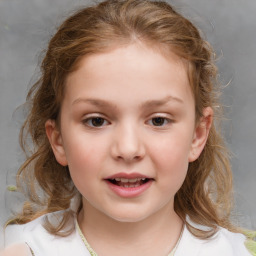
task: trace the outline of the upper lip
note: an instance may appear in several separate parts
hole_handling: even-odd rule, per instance
[[[113,175],[107,177],[104,179],[110,179],[121,178],[130,179],[141,178],[145,178],[149,179],[151,178],[147,176],[139,173],[127,173],[121,172],[123,173],[117,173]]]

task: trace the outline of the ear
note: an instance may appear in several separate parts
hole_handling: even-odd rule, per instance
[[[195,128],[194,135],[189,155],[189,162],[192,162],[196,160],[200,155],[203,150],[208,138],[209,132],[212,124],[213,118],[213,111],[211,107],[208,107],[204,109],[203,114]]]
[[[53,152],[58,163],[62,165],[62,166],[66,166],[68,164],[67,161],[65,152],[63,144],[62,137],[60,131],[57,127],[56,122],[53,120],[47,120],[45,124],[46,133],[49,141],[51,145]]]

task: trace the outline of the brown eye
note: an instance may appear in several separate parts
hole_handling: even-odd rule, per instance
[[[103,125],[105,120],[102,118],[97,118],[99,117],[95,118],[92,118],[91,122],[93,126],[98,127]]]
[[[93,118],[88,118],[83,121],[83,123],[87,125],[87,126],[94,127],[98,128],[103,126],[107,124],[108,123],[104,118],[98,117],[91,117]]]
[[[165,124],[166,118],[160,117],[155,117],[157,118],[152,118],[152,124],[155,126],[161,126]]]

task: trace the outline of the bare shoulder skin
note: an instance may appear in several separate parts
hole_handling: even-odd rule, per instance
[[[18,256],[16,255],[23,256],[32,256],[31,251],[30,253],[29,247],[25,244],[16,244],[12,245],[8,247],[2,251],[0,252],[0,256]]]

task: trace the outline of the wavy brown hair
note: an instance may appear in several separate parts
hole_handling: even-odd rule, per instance
[[[71,179],[68,168],[60,165],[56,160],[46,135],[45,128],[45,122],[50,119],[58,121],[62,101],[65,90],[65,83],[67,76],[79,67],[79,61],[82,57],[110,50],[114,48],[140,41],[148,46],[175,53],[187,62],[189,79],[195,100],[195,109],[197,121],[202,115],[203,109],[209,106],[213,108],[215,113],[215,121],[210,130],[209,137],[205,147],[199,158],[195,161],[189,164],[188,171],[185,181],[175,197],[174,207],[176,212],[187,225],[191,233],[200,238],[207,238],[215,234],[219,225],[236,232],[230,221],[230,214],[232,202],[232,177],[228,153],[220,134],[218,120],[221,116],[219,103],[217,102],[219,90],[216,75],[217,71],[212,48],[202,37],[198,29],[187,19],[177,12],[168,3],[160,1],[138,0],[108,0],[91,7],[83,8],[65,20],[51,40],[41,66],[41,77],[30,90],[27,97],[27,101],[30,105],[30,112],[21,130],[20,138],[21,146],[27,154],[27,159],[18,171],[17,180],[19,188],[27,193],[28,201],[24,204],[23,211],[13,222],[18,223],[26,223],[45,213],[68,209],[72,198],[78,194]],[[57,226],[52,224],[48,221],[45,226],[52,233],[58,235],[67,235],[62,232],[69,219],[70,211],[64,211],[62,220]],[[188,216],[194,223],[208,227],[208,230],[201,230],[188,223]],[[28,136],[32,139],[33,148],[29,150],[27,142]],[[80,206],[78,210],[82,207],[80,197]]]

